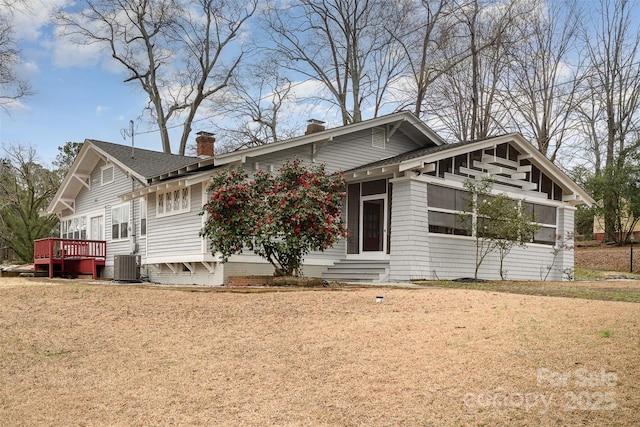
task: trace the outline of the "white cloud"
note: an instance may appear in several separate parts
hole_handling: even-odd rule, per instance
[[[15,73],[20,79],[28,82],[34,79],[38,73],[39,69],[37,62],[24,60],[19,63],[15,65]]]
[[[75,66],[82,67],[92,67],[99,63],[102,56],[100,47],[96,45],[78,45],[66,40],[59,40],[54,44],[52,62],[54,66],[63,68]]]
[[[292,85],[292,94],[297,98],[306,98],[322,96],[325,92],[326,88],[322,82],[318,81],[310,80],[295,82]]]
[[[29,0],[31,1],[17,2],[12,6],[11,13],[13,21],[13,30],[16,38],[20,40],[37,41],[53,22],[56,10],[71,4],[72,0]]]
[[[101,117],[103,114],[105,112],[111,109],[110,108],[110,107],[102,105],[98,105],[96,108],[95,112],[97,117]]]

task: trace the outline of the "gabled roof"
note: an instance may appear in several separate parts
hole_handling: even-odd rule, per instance
[[[336,137],[380,126],[392,126],[392,132],[401,131],[417,144],[421,146],[428,144],[444,145],[446,142],[428,126],[409,111],[403,111],[343,126],[338,127],[269,144],[223,154],[216,156],[216,164],[220,165],[238,162],[243,162],[245,158],[259,156],[303,145],[321,141],[331,140]]]
[[[202,161],[202,159],[195,157],[178,155],[138,148],[108,142],[93,140],[86,140],[85,143],[89,143],[109,161],[120,165],[122,169],[130,171],[144,180],[152,180],[152,179]]]
[[[400,132],[405,135],[419,147],[423,148],[427,146],[431,147],[445,145],[445,141],[423,122],[410,112],[406,111],[399,112],[343,126],[328,129],[310,134],[256,147],[253,147],[214,156],[216,167],[239,165],[246,162],[248,158],[261,156],[305,145],[309,145],[320,142],[331,141],[335,138],[345,135],[353,134],[360,131],[386,126],[388,130],[388,135],[392,135],[396,132]],[[188,180],[190,184],[209,180],[208,171],[190,176]],[[126,200],[137,197],[154,190],[150,188],[136,190],[122,196]],[[182,178],[176,174],[175,178]]]
[[[84,143],[60,187],[54,196],[45,213],[51,214],[66,208],[74,210],[74,200],[83,186],[88,188],[90,175],[100,160],[114,165],[121,169],[126,175],[137,180],[141,185],[147,185],[152,182],[191,172],[213,167],[214,158],[207,158],[203,159],[196,157],[175,155],[102,141],[87,139]]]
[[[422,170],[427,164],[436,162],[441,159],[467,153],[474,150],[485,149],[507,142],[511,142],[523,152],[527,154],[529,160],[548,176],[552,177],[556,182],[573,195],[575,204],[585,203],[591,205],[596,202],[587,192],[570,178],[566,174],[528,142],[522,135],[513,133],[474,141],[449,144],[433,147],[420,148],[415,150],[345,171],[346,175],[358,176],[365,171],[367,175],[376,170],[388,173],[393,169],[399,172],[410,170]]]
[[[258,147],[249,148],[216,156],[214,166],[214,158],[202,158],[170,154],[101,141],[87,139],[81,149],[58,191],[47,209],[46,213],[53,213],[65,208],[73,209],[73,201],[83,186],[89,187],[89,176],[100,160],[116,165],[128,176],[137,180],[144,187],[122,196],[128,199],[153,190],[153,184],[164,185],[163,181],[188,176],[190,180],[206,177],[206,172],[213,168],[238,163],[244,163],[246,159],[313,143],[331,140],[337,137],[385,125],[391,135],[398,130],[415,142],[418,148],[412,151],[375,162],[347,171],[356,175],[363,171],[392,168],[399,172],[422,168],[428,163],[473,150],[490,147],[495,144],[511,141],[531,156],[532,162],[556,180],[580,200],[593,204],[592,198],[519,134],[510,134],[478,141],[448,144],[428,126],[410,112],[403,111],[340,127],[327,129],[322,131]]]

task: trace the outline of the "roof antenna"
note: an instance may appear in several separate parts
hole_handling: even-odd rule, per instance
[[[121,135],[125,141],[127,137],[131,137],[131,156],[132,160],[134,157],[134,121],[130,120],[129,124],[130,126],[128,130],[126,129],[121,129]]]

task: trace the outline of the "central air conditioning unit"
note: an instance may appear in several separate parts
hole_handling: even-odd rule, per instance
[[[138,255],[114,255],[114,281],[120,281],[135,282],[140,281],[139,278]]]

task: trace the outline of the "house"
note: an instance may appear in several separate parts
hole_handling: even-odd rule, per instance
[[[214,136],[200,131],[197,138],[197,157],[173,155],[87,139],[46,212],[60,216],[62,238],[105,240],[107,247],[106,259],[100,275],[114,278],[114,261],[119,256],[137,254],[142,276],[159,283],[220,285],[226,283],[229,276],[273,273],[272,267],[262,259],[250,253],[235,255],[223,266],[200,235],[204,219],[199,213],[207,197],[207,185],[212,175],[224,168],[242,168],[250,173],[260,170],[276,171],[286,159],[297,158],[307,163],[324,163],[328,173],[344,172],[348,186],[344,212],[350,236],[325,252],[309,254],[304,261],[304,275],[335,280],[404,281],[415,279],[450,279],[473,276],[475,265],[475,240],[459,223],[459,213],[464,211],[465,180],[492,176],[495,191],[523,201],[541,226],[535,238],[526,248],[515,248],[505,260],[508,279],[540,280],[548,272],[548,280],[563,280],[566,270],[573,268],[573,251],[554,251],[556,237],[573,231],[575,206],[594,203],[589,195],[518,134],[510,134],[467,143],[448,144],[430,128],[408,111],[393,114],[329,130],[315,120],[310,123],[306,135],[271,144],[214,156]],[[489,256],[481,266],[479,278],[499,278],[498,258]]]
[[[640,221],[632,215],[624,215],[620,218],[622,227],[618,237],[618,241],[624,242],[626,236],[636,241],[640,240]],[[605,230],[604,217],[595,214],[593,222],[593,239],[598,241],[605,242],[607,237]],[[626,201],[622,199],[621,203],[626,203]]]

